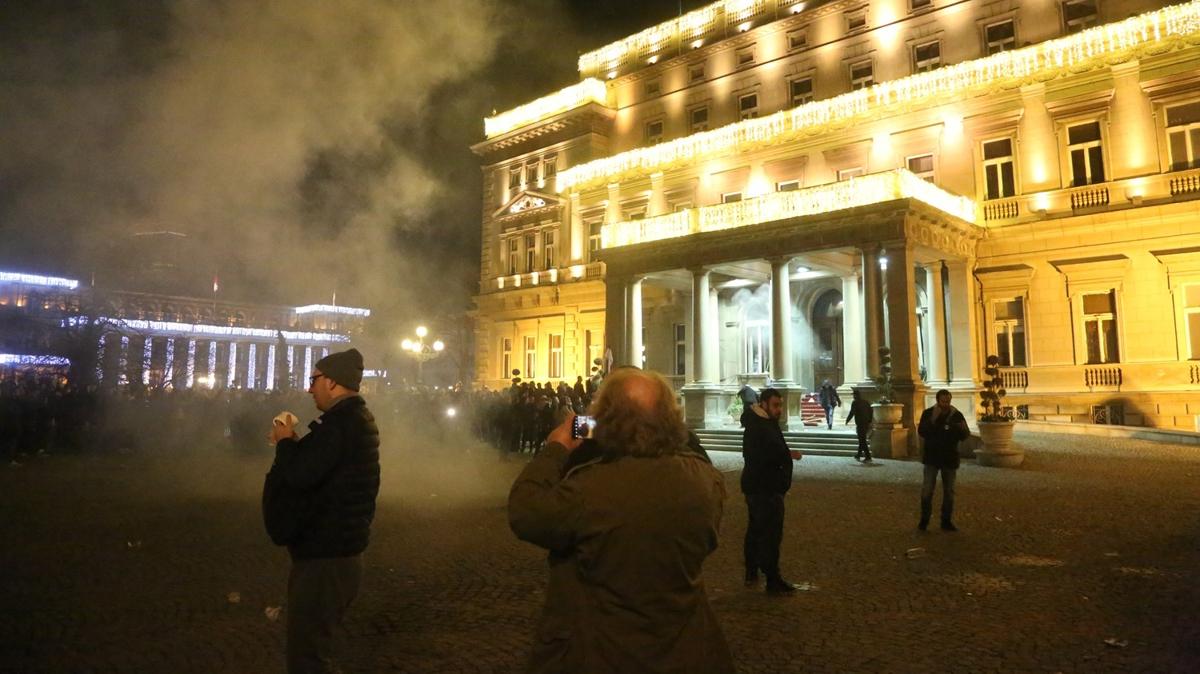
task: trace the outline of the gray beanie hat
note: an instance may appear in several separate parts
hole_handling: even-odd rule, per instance
[[[362,354],[356,349],[352,348],[347,351],[332,353],[319,360],[315,367],[325,376],[341,386],[355,391],[359,390],[364,370]]]

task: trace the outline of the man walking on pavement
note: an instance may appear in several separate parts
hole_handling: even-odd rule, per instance
[[[748,512],[748,523],[744,543],[745,583],[748,588],[757,584],[759,570],[766,576],[766,593],[774,595],[785,595],[795,593],[797,587],[783,579],[779,566],[780,546],[782,540],[785,508],[784,496],[791,487],[793,456],[786,444],[779,422],[783,412],[782,394],[776,389],[768,388],[762,391],[759,402],[748,407],[742,414],[744,467],[741,478],[741,488],[746,500]],[[794,458],[800,459],[798,451]]]
[[[832,430],[833,414],[833,410],[841,405],[841,401],[836,389],[829,379],[825,379],[822,384],[819,390],[819,401],[825,413],[828,430]]]
[[[856,433],[858,441],[858,449],[855,456],[855,460],[864,460],[871,463],[872,459],[867,440],[873,418],[873,410],[869,402],[863,399],[858,389],[852,389],[852,400],[846,422],[847,426],[852,420],[856,422]]]
[[[334,672],[333,645],[335,631],[358,592],[363,570],[361,555],[367,547],[380,483],[379,434],[373,415],[358,392],[363,374],[363,358],[356,349],[331,354],[318,361],[310,378],[309,392],[322,415],[309,425],[310,433],[299,439],[292,426],[276,421],[270,436],[276,447],[275,461],[267,477],[263,497],[264,518],[270,536],[277,544],[287,545],[292,561],[288,582],[286,641],[287,670],[289,674]]]
[[[952,520],[955,495],[956,473],[960,463],[957,445],[971,434],[963,414],[951,405],[951,393],[943,388],[936,393],[936,404],[922,412],[917,431],[923,440],[922,462],[924,466],[924,479],[921,495],[921,514],[918,527],[922,531],[926,530],[932,511],[932,500],[938,474],[942,475],[943,491],[941,514],[941,528],[946,531],[958,531]]]

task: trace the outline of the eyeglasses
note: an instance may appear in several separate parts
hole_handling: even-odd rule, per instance
[[[309,377],[310,387],[314,386],[318,379],[325,377],[325,375],[321,374],[316,374]]]

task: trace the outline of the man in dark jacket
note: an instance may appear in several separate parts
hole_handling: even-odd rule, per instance
[[[828,430],[832,430],[833,416],[833,410],[841,405],[841,400],[836,388],[829,379],[825,379],[822,384],[819,390],[819,401],[825,413],[827,426]]]
[[[943,388],[937,392],[935,405],[923,411],[918,427],[918,433],[924,441],[922,460],[924,467],[924,480],[921,495],[921,515],[918,527],[923,531],[927,528],[932,510],[932,500],[938,473],[942,475],[943,491],[941,514],[941,529],[948,531],[957,531],[952,519],[954,505],[956,472],[959,465],[958,444],[969,436],[970,432],[963,414],[951,405],[951,393]]]
[[[865,462],[872,462],[872,457],[868,445],[867,439],[873,419],[873,411],[870,403],[865,400],[858,389],[852,389],[852,401],[846,421],[847,426],[853,420],[856,426],[856,433],[858,441],[858,449],[855,456],[855,460],[861,460],[865,458]]]
[[[741,487],[748,507],[748,523],[744,541],[745,583],[748,588],[757,583],[759,569],[766,577],[766,592],[779,595],[795,593],[796,587],[782,578],[779,567],[779,558],[784,522],[784,496],[791,487],[793,455],[787,446],[779,424],[783,411],[782,395],[777,389],[768,388],[761,391],[760,402],[750,406],[742,414],[744,466],[741,477]]]
[[[358,392],[363,372],[363,358],[356,349],[330,354],[316,363],[308,390],[322,414],[304,438],[298,438],[293,428],[275,422],[271,436],[276,445],[276,459],[264,495],[264,512],[273,539],[285,538],[292,561],[288,584],[286,656],[289,674],[335,671],[332,659],[333,636],[360,587],[362,572],[361,553],[366,549],[380,483],[379,434],[373,416]],[[279,520],[287,516],[270,500],[285,499],[295,507],[294,524],[281,528]]]

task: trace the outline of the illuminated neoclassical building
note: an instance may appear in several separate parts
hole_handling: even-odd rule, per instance
[[[938,388],[951,388],[968,410],[986,355],[998,355],[1013,410],[1031,418],[1195,429],[1200,399],[1200,2],[1173,5],[1135,0],[884,0],[854,1],[724,0],[579,57],[580,83],[485,120],[485,140],[474,147],[485,163],[481,284],[477,299],[476,382],[493,387],[507,381],[513,368],[536,380],[574,379],[609,347],[617,363],[640,363],[669,375],[682,391],[690,424],[711,428],[727,423],[730,396],[742,382],[772,382],[794,395],[827,379],[848,387],[878,373],[878,346],[890,346],[895,384],[911,418]]]

